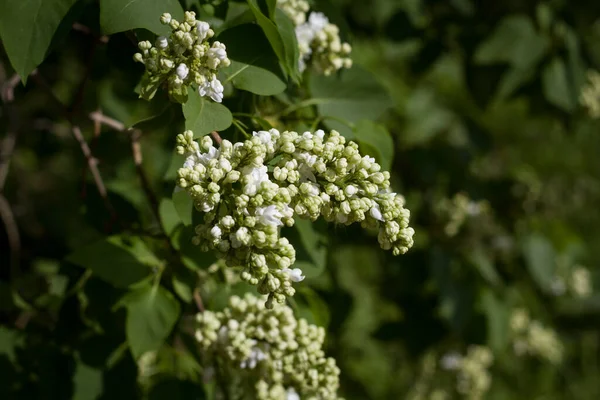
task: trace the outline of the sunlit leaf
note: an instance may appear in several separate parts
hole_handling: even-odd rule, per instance
[[[4,48],[14,69],[20,76],[23,82],[26,83],[28,75],[43,61],[58,26],[71,7],[75,4],[76,0],[43,0],[11,1],[0,1],[0,36]]]
[[[144,279],[152,272],[152,268],[161,266],[161,261],[156,257],[139,237],[131,236],[111,236],[92,244],[78,249],[67,257],[67,261],[89,269],[98,277],[117,287],[127,287]]]
[[[130,292],[121,300],[121,304],[127,308],[126,329],[127,340],[133,355],[137,359],[146,352],[158,350],[169,335],[178,319],[180,312],[180,304],[169,291],[160,286],[148,286]]]
[[[167,35],[170,31],[170,27],[160,24],[160,16],[164,13],[171,13],[172,17],[180,21],[183,19],[184,13],[180,3],[176,0],[100,0],[100,24],[104,33],[109,34],[141,28],[146,29],[158,35]]]
[[[190,88],[188,101],[183,105],[183,113],[186,121],[185,124],[186,129],[193,131],[195,137],[203,136],[213,131],[221,131],[226,129],[232,124],[233,118],[231,113],[228,108],[221,104],[200,96],[197,91]]]

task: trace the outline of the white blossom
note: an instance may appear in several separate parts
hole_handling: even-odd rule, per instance
[[[293,282],[299,282],[305,279],[305,275],[303,277],[302,270],[298,268],[291,269],[287,268],[286,268],[281,271],[287,274]]]
[[[284,225],[281,221],[283,214],[279,211],[275,205],[270,205],[266,207],[257,208],[256,212],[256,216],[258,220],[258,222],[264,225],[279,226]]]

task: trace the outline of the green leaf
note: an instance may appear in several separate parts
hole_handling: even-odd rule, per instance
[[[125,288],[146,278],[150,273],[152,267],[161,267],[161,261],[156,257],[139,237],[126,237],[117,235],[105,238],[97,242],[79,249],[67,257],[67,261],[91,270],[95,275],[116,287]]]
[[[192,223],[193,201],[191,197],[188,192],[184,190],[180,190],[173,193],[173,204],[181,222],[186,226],[190,226]]]
[[[310,104],[316,104],[320,115],[332,117],[351,123],[355,123],[363,119],[377,120],[392,104],[390,97],[373,75],[360,67],[355,66],[349,70],[343,71],[339,77],[318,75],[313,75],[310,80],[310,89],[313,97],[309,100]],[[352,130],[348,125],[338,121],[326,121],[329,127],[338,131],[348,138],[352,138]]]
[[[519,68],[529,68],[535,66],[541,59],[549,48],[550,43],[548,38],[537,33],[531,19],[524,15],[517,15],[504,18],[496,28],[490,37],[481,44],[477,50],[474,57],[475,62],[479,64],[489,64],[505,62]]]
[[[158,350],[169,335],[178,320],[180,312],[180,304],[169,291],[160,286],[148,286],[129,292],[119,303],[127,308],[126,329],[126,337],[133,355],[136,360],[148,351]]]
[[[160,16],[167,11],[174,18],[181,21],[184,17],[184,13],[180,3],[176,0],[100,0],[100,24],[103,32],[108,35],[129,30],[140,28],[146,29],[158,35],[169,35],[170,27],[160,24]]]
[[[249,91],[259,95],[276,95],[287,89],[278,59],[261,29],[254,24],[244,24],[227,30],[217,37],[219,41],[226,43],[228,56],[233,62],[230,66],[222,70],[227,77],[227,81],[231,81],[236,88]],[[248,37],[252,37],[253,45],[248,47]]]
[[[73,394],[71,399],[76,400],[94,400],[100,397],[103,391],[103,374],[102,370],[89,366],[81,361],[78,361],[76,365],[75,372],[73,378]]]
[[[499,285],[502,281],[490,257],[484,250],[481,246],[477,246],[469,249],[468,254],[468,258],[470,262],[474,265],[479,272],[482,277],[488,282],[493,285]]]
[[[542,74],[543,91],[546,98],[549,102],[565,111],[569,112],[573,111],[577,104],[577,100],[568,78],[567,71],[564,61],[561,58],[557,57],[544,67]]]
[[[228,108],[223,105],[204,98],[199,95],[196,90],[189,88],[189,100],[182,106],[185,119],[185,129],[194,131],[194,137],[200,137],[214,131],[221,131],[227,129],[232,123],[233,117]]]
[[[321,274],[324,269],[326,264],[327,246],[327,236],[317,229],[325,223],[321,220],[314,222],[302,219],[296,219],[295,224],[286,236],[294,246],[296,250],[296,261],[293,267],[301,269],[306,277],[315,277]]]
[[[481,296],[481,306],[487,318],[487,324],[489,343],[492,349],[497,352],[505,350],[509,342],[509,330],[510,310],[506,303],[497,298],[492,291],[485,289]]]
[[[162,225],[167,235],[171,235],[175,229],[181,222],[179,215],[175,207],[173,200],[167,198],[163,198],[160,202],[159,207],[159,214]]]
[[[554,248],[548,239],[538,234],[533,234],[522,239],[522,249],[529,272],[534,280],[541,289],[550,292],[554,278],[556,263],[556,256]]]
[[[329,325],[330,319],[330,312],[327,303],[311,288],[305,285],[297,285],[296,289],[297,289],[294,299],[298,303],[297,317],[307,319],[309,323],[312,323],[325,328]]]
[[[14,69],[20,76],[24,85],[28,76],[44,59],[53,37],[60,23],[76,0],[41,0],[13,1],[8,0],[0,2],[0,36],[3,46]]]
[[[16,361],[16,357],[15,348],[20,347],[24,344],[24,339],[20,332],[7,328],[3,326],[0,326],[0,355],[7,357],[9,361],[14,362]]]
[[[187,303],[191,303],[193,295],[193,288],[185,278],[179,274],[174,274],[171,281],[173,288],[175,292],[183,301]],[[189,271],[187,268],[185,271]]]
[[[382,169],[390,171],[394,155],[394,142],[388,130],[383,125],[375,123],[369,120],[361,120],[356,125],[354,131],[354,139],[362,145],[365,145],[367,148],[365,152],[375,157],[378,163],[381,165]]]
[[[275,21],[282,39],[283,47],[284,47],[285,61],[289,74],[294,81],[298,82],[301,76],[299,69],[299,51],[297,39],[295,31],[295,26],[291,19],[281,10],[277,9],[275,13]]]
[[[270,44],[281,63],[285,66],[285,70],[288,75],[293,75],[287,62],[285,46],[277,25],[262,12],[259,7],[256,0],[247,0],[250,9],[254,15],[258,24],[262,29]]]

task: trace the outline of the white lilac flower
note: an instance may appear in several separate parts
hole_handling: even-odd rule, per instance
[[[306,12],[308,8],[300,10],[292,1],[286,0],[278,1],[278,6],[291,18],[295,25],[295,32],[297,40],[299,53],[298,67],[301,73],[306,69],[308,65],[312,65],[317,72],[329,75],[342,68],[350,68],[352,64],[352,60],[348,57],[351,51],[351,46],[347,43],[343,43],[339,36],[339,28],[335,25],[329,22],[328,18],[321,12],[312,12],[306,21]]]
[[[214,75],[210,81],[206,81],[202,84],[198,86],[198,90],[199,94],[203,97],[208,96],[214,101],[219,103],[222,102],[224,88],[221,82]]]
[[[234,398],[250,398],[260,400],[297,400],[304,399],[341,400],[338,396],[340,370],[333,358],[327,358],[322,348],[325,338],[325,330],[302,319],[296,319],[291,308],[285,305],[266,310],[263,298],[248,294],[243,298],[232,296],[227,306],[220,312],[205,311],[196,315],[196,330],[195,335],[205,371],[226,369],[228,378],[215,387],[217,391],[221,390],[229,394]],[[216,392],[216,397],[221,397],[222,393]]]
[[[282,226],[281,218],[283,218],[283,214],[279,211],[275,205],[270,205],[266,207],[257,208],[256,213],[257,221],[263,225],[276,226]]]
[[[289,388],[286,392],[286,399],[284,400],[301,400],[300,397],[293,387],[291,388]]]
[[[203,21],[197,21],[194,12],[186,12],[184,21],[180,23],[169,14],[161,16],[161,23],[169,26],[172,32],[168,37],[164,36],[157,37],[154,48],[149,41],[143,41],[138,44],[140,51],[134,55],[134,61],[143,63],[146,68],[140,91],[141,97],[150,100],[155,94],[162,81],[166,84],[168,93],[172,100],[182,103],[187,100],[188,90],[189,85],[197,88],[201,96],[209,96],[213,101],[221,102],[223,98],[223,85],[216,77],[219,69],[230,65],[225,45],[217,41],[211,44],[207,41],[215,34],[208,23]]]
[[[208,32],[212,32],[208,23],[204,21],[197,21],[196,28],[199,39],[203,40],[213,35]]]
[[[156,40],[155,45],[157,48],[164,49],[167,47],[168,47],[168,40],[167,38],[163,36],[159,36]]]
[[[463,358],[459,353],[455,352],[445,354],[441,359],[440,362],[441,367],[446,370],[455,370],[459,369],[463,360]]]
[[[189,70],[186,64],[181,63],[183,64],[179,64],[176,70],[176,73],[178,77],[182,80],[186,79],[188,75],[189,71]]]
[[[293,282],[299,282],[305,279],[305,277],[302,273],[302,269],[296,268],[292,269],[286,268],[281,271],[287,274]]]
[[[205,213],[202,223],[196,227],[192,241],[204,251],[215,250],[228,266],[241,268],[240,276],[242,280],[256,286],[259,293],[269,295],[268,304],[284,301],[296,291],[291,284],[303,280],[302,270],[293,267],[296,257],[294,246],[282,234],[281,228],[294,225],[296,218],[315,220],[322,216],[327,222],[345,224],[360,223],[364,227],[378,232],[378,240],[382,249],[391,250],[396,255],[405,253],[413,244],[414,231],[408,224],[410,213],[404,206],[404,198],[390,190],[390,173],[383,170],[371,157],[361,156],[357,143],[349,142],[335,130],[326,136],[323,131],[298,133],[291,131],[280,132],[274,129],[268,131],[254,132],[251,138],[235,145],[223,139],[218,150],[209,135],[202,137],[199,143],[195,142],[191,130],[177,137],[177,151],[188,156],[178,172],[178,186],[187,191],[192,198],[196,209]]]

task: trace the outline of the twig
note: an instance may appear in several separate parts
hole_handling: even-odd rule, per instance
[[[72,132],[75,138],[78,142],[86,160],[93,177],[93,179],[100,195],[103,199],[107,208],[111,212],[111,216],[116,214],[108,198],[108,194],[102,178],[97,167],[98,161],[92,154],[90,149],[78,125],[72,124]]]
[[[13,280],[18,274],[19,270],[20,250],[21,244],[19,231],[11,208],[9,203],[6,199],[3,194],[0,193],[0,218],[2,221],[6,230],[11,254],[10,261],[10,273]]]
[[[19,272],[21,243],[19,230],[10,204],[3,193],[10,166],[10,162],[15,148],[18,132],[18,114],[13,104],[14,96],[14,90],[20,81],[20,75],[14,74],[11,78],[6,81],[2,86],[0,95],[3,101],[8,119],[8,127],[6,136],[2,142],[2,146],[0,149],[0,217],[6,230],[10,251],[10,278],[15,279]]]
[[[52,89],[35,69],[30,76],[41,86],[45,89],[61,109],[65,117],[70,123],[72,127],[71,132],[79,144],[82,152],[86,158],[88,167],[92,173],[95,184],[100,195],[103,199],[105,205],[111,216],[111,220],[116,220],[116,212],[109,200],[105,186],[99,170],[97,166],[97,159],[93,157],[90,149],[77,124],[74,123],[73,117],[69,111],[61,101],[57,98]]]
[[[109,39],[109,37],[105,35],[99,35],[88,27],[80,23],[76,22],[72,25],[72,27],[74,31],[78,31],[91,36],[95,39],[96,42],[104,44],[108,43]]]
[[[144,193],[150,204],[152,211],[162,230],[162,224],[160,223],[159,202],[152,188],[149,180],[143,168],[143,155],[140,141],[142,134],[141,130],[126,127],[124,123],[104,115],[99,111],[89,113],[89,117],[95,122],[98,122],[110,127],[117,131],[129,133],[131,138],[131,146],[134,162]]]
[[[197,307],[198,308],[200,312],[204,312],[205,310],[201,296],[199,290],[199,288],[195,288],[194,292],[193,293],[193,297]]]
[[[152,188],[149,180],[143,168],[143,157],[140,140],[141,136],[141,131],[133,129],[131,131],[131,145],[135,166],[144,192],[149,202],[153,213],[162,231],[165,232],[161,222],[159,208],[159,202]]]
[[[217,131],[212,131],[211,134],[212,137],[218,145],[220,145],[222,141],[222,139]]]

